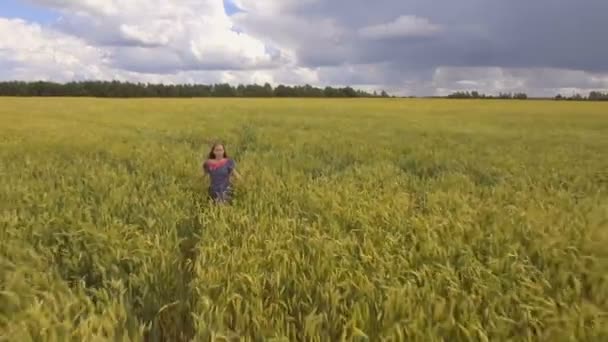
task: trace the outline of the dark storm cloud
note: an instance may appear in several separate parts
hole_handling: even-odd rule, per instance
[[[489,34],[497,43],[496,54],[498,64],[502,65],[520,67],[548,67],[594,71],[608,71],[608,38],[606,34],[608,30],[608,1],[602,0],[585,0],[573,1],[559,0],[523,1],[510,1],[511,6],[502,3],[496,7],[495,19],[488,26]]]
[[[433,68],[440,65],[457,66],[546,67],[595,71],[608,71],[608,0],[544,0],[526,1],[520,0],[498,1],[464,0],[457,1],[381,0],[374,3],[362,0],[334,0],[330,1],[318,1],[306,6],[299,6],[296,12],[282,14],[282,19],[274,20],[253,14],[244,14],[237,19],[247,32],[254,32],[294,47],[300,62],[308,66],[337,65],[344,63],[360,63],[393,62],[402,64],[410,68]],[[409,36],[369,39],[359,33],[367,27],[387,24],[397,20],[401,16],[413,16],[424,19],[443,28],[439,34],[413,38]]]

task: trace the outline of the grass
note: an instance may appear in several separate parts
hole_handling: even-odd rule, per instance
[[[100,99],[2,98],[0,104],[0,341],[102,341],[257,340],[518,341],[599,341],[608,339],[608,108],[607,104],[566,102],[385,99],[330,100],[326,99],[178,99],[104,100]],[[207,204],[201,165],[210,139],[222,138],[244,177],[232,207],[215,207]]]

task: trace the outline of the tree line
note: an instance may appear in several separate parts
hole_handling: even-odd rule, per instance
[[[82,97],[123,97],[127,98],[142,97],[345,97],[349,98],[358,97],[390,97],[386,91],[372,93],[347,87],[339,88],[330,87],[320,88],[309,85],[299,86],[292,86],[280,85],[273,87],[267,83],[263,85],[254,84],[233,86],[227,83],[215,84],[183,84],[173,85],[125,82],[115,81],[87,81],[60,83],[41,81],[28,82],[20,81],[6,81],[0,83],[0,96],[59,96]]]
[[[462,91],[460,92],[455,92],[446,96],[447,98],[462,99],[528,99],[527,93],[501,93],[497,96],[493,96],[480,93],[476,91]],[[581,101],[608,101],[608,92],[604,93],[599,91],[591,91],[588,96],[584,96],[580,94],[574,94],[571,96],[567,97],[560,94],[556,95],[553,99],[558,100]]]
[[[587,97],[583,96],[579,94],[575,94],[571,96],[567,97],[560,94],[558,94],[555,98],[555,100],[578,101],[586,101],[584,100],[593,101],[608,101],[608,92],[604,93],[605,92],[595,91],[591,91]]]
[[[212,84],[180,84],[174,85],[124,82],[118,81],[85,81],[62,83],[39,81],[28,82],[22,81],[2,81],[0,85],[0,96],[59,96],[82,97],[123,97],[127,98],[144,97],[329,97],[333,98],[378,97],[392,97],[386,91],[376,92],[368,92],[347,87],[338,88],[329,86],[324,88],[314,87],[310,85],[296,86],[279,85],[274,87],[267,83],[263,85],[254,84],[234,86],[226,83]],[[528,95],[522,92],[514,93],[500,93],[496,96],[483,94],[477,91],[458,91],[444,97],[455,99],[528,99]],[[608,101],[608,92],[592,91],[586,96],[577,93],[567,97],[559,94],[552,99],[558,100],[579,101]]]
[[[528,97],[526,93],[501,93],[497,96],[488,95],[481,93],[477,91],[464,91],[462,92],[455,92],[447,96],[447,98],[466,99],[527,99]]]

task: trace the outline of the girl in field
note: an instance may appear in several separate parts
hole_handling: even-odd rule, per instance
[[[210,178],[209,195],[216,203],[225,203],[230,201],[232,193],[231,176],[234,175],[237,180],[241,178],[240,174],[235,170],[236,164],[233,159],[229,158],[222,143],[215,143],[211,148],[207,159],[203,164],[204,173],[208,174]]]

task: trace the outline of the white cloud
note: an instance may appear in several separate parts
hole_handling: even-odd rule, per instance
[[[246,84],[255,83],[262,84],[267,82],[273,85],[282,84],[299,84],[303,82],[313,84],[319,81],[315,70],[287,65],[277,68],[253,70],[230,70],[176,71],[162,74],[154,71],[159,68],[169,68],[173,64],[159,65],[163,61],[168,61],[170,57],[151,54],[147,47],[125,47],[121,51],[134,51],[135,59],[150,67],[149,70],[132,71],[117,69],[109,58],[108,47],[97,47],[82,39],[18,19],[0,19],[0,36],[7,38],[0,41],[0,65],[11,67],[3,70],[2,77],[6,79],[67,81],[92,79],[101,80],[116,80],[137,82],[168,83],[219,83]],[[123,55],[124,60],[128,60],[129,56]],[[152,50],[161,53],[163,50]]]
[[[124,24],[120,24],[119,29],[120,35],[129,41],[137,42],[143,45],[156,46],[161,46],[169,44],[171,36],[167,32],[163,32],[157,29],[144,28],[144,27],[136,25]],[[167,22],[160,21],[156,22],[157,26],[161,26],[171,24]]]
[[[319,84],[319,78],[318,71],[307,68],[286,66],[277,69],[250,71],[229,71],[225,72],[222,82],[227,82],[234,85],[241,84],[251,84],[255,83],[260,84],[268,83],[274,86],[281,84],[288,85]]]
[[[352,42],[352,33],[332,18],[311,18],[287,12],[275,15],[264,12],[258,13],[251,13],[247,12],[235,14],[232,18],[236,25],[258,39],[264,39],[279,47],[286,63],[295,63],[303,67],[314,67],[324,65],[334,65],[346,62],[345,56],[352,52],[351,48]]]
[[[293,11],[298,9],[315,3],[322,0],[233,0],[233,3],[239,8],[247,12],[251,12],[260,15],[271,15],[284,13],[289,11]]]
[[[3,38],[0,42],[0,61],[9,62],[14,65],[13,77],[20,79],[50,79],[65,80],[87,78],[104,78],[108,76],[107,56],[102,49],[92,46],[81,40],[55,31],[43,29],[40,25],[28,23],[19,19],[6,19],[0,18],[0,34]]]
[[[112,15],[118,13],[119,9],[117,6],[118,1],[112,0],[76,0],[78,1],[70,0],[26,0],[30,2],[57,8],[66,9],[72,12],[89,12],[98,15]]]
[[[368,26],[359,30],[360,35],[365,38],[374,39],[401,38],[417,38],[430,37],[440,33],[442,29],[441,26],[432,23],[426,18],[422,18],[414,16],[401,16],[393,21],[383,24]]]
[[[432,81],[432,86],[436,91],[436,95],[445,95],[457,91],[476,90],[489,94],[526,92],[531,96],[537,96],[552,97],[559,93],[566,94],[571,94],[575,93],[586,94],[592,90],[608,90],[608,74],[605,75],[575,70],[548,68],[512,68],[490,67],[440,67],[435,70]]]
[[[201,82],[209,83],[226,82],[231,79],[229,71],[176,71],[170,74],[160,74],[152,70],[159,64],[152,54],[145,64],[154,66],[151,70],[139,72],[118,69],[112,63],[107,48],[95,46],[79,38],[18,19],[8,19],[0,18],[0,36],[6,37],[0,41],[0,65],[5,66],[9,65],[11,69],[4,69],[2,74],[5,79],[66,81],[91,79],[102,80],[119,80],[123,81],[164,83]],[[256,79],[264,79],[266,72],[262,71],[257,71],[253,73]],[[148,55],[142,53],[141,58]]]
[[[127,1],[107,0],[70,1],[64,0],[30,0],[40,4],[50,6],[60,11],[63,15],[57,25],[58,29],[68,34],[80,37],[91,44],[103,46],[114,56],[113,60],[118,67],[134,71],[153,70],[148,54],[152,54],[161,67],[158,72],[179,70],[232,69],[244,69],[267,68],[281,63],[281,56],[269,53],[267,44],[263,41],[233,30],[233,23],[225,12],[222,0],[131,0]]]

